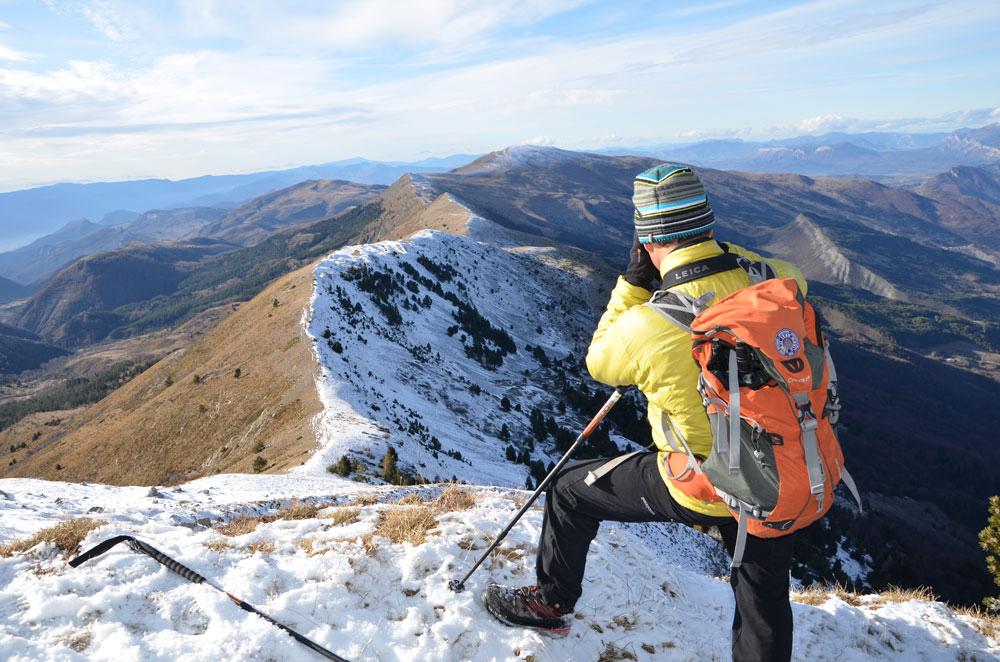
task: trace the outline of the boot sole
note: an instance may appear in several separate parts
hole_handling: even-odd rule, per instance
[[[571,630],[569,625],[561,627],[549,627],[528,625],[521,623],[513,622],[500,612],[494,609],[485,598],[485,590],[481,596],[481,600],[488,613],[501,623],[507,626],[532,630],[556,638],[561,638],[567,636]]]

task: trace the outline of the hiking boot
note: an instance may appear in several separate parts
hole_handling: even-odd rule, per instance
[[[570,623],[562,617],[569,612],[561,609],[558,605],[548,605],[539,586],[532,586],[516,588],[492,584],[484,590],[482,597],[483,603],[489,613],[506,625],[532,628],[556,636],[563,636],[569,633]]]

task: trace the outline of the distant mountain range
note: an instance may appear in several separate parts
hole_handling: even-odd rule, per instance
[[[814,175],[861,176],[885,180],[907,179],[911,181],[962,165],[981,166],[1000,162],[1000,124],[992,124],[978,129],[961,129],[951,133],[912,134],[906,133],[831,133],[757,142],[736,139],[710,140],[684,144],[641,145],[597,150],[602,153],[618,155],[641,155],[727,170]]]
[[[407,172],[434,172],[451,169],[474,159],[475,155],[458,155],[441,158],[432,158],[414,162],[384,162],[355,158],[318,165],[238,175],[205,176],[181,180],[153,179],[82,184],[65,183],[0,193],[0,246],[4,246],[8,237],[41,236],[53,232],[68,222],[82,218],[97,220],[110,213],[140,213],[155,209],[164,210],[179,207],[234,206],[264,193],[284,188],[311,179],[334,179],[366,184],[388,185]],[[117,221],[114,216],[109,220],[113,223]]]
[[[214,207],[197,207],[150,211],[139,215],[107,215],[100,225],[83,219],[68,223],[56,232],[38,239],[27,246],[0,254],[0,276],[25,284],[39,284],[58,270],[78,258],[136,243],[149,243],[200,238],[209,238],[231,243],[233,248],[250,245],[278,231],[308,224],[333,215],[370,199],[386,187],[335,180],[309,180],[261,196],[228,212]],[[109,216],[123,221],[118,224],[108,225]]]

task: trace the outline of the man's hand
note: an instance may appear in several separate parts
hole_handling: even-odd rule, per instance
[[[636,231],[634,235],[633,244],[629,254],[629,262],[624,275],[625,280],[633,285],[647,289],[652,289],[651,284],[656,281],[655,285],[659,286],[660,276],[659,271],[653,264],[648,253],[640,243]]]

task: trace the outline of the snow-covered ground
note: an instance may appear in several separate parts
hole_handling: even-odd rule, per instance
[[[648,545],[649,533],[606,525],[592,547],[585,589],[568,638],[556,639],[496,624],[483,610],[477,596],[488,582],[531,583],[541,512],[531,510],[502,546],[505,553],[486,563],[460,595],[450,592],[446,584],[471,564],[518,507],[513,499],[524,492],[497,488],[475,488],[474,507],[440,514],[422,546],[369,536],[383,511],[424,507],[411,496],[409,505],[393,504],[406,493],[434,499],[440,487],[398,488],[366,486],[332,477],[222,475],[149,494],[148,488],[122,488],[17,479],[0,480],[0,539],[19,538],[68,517],[91,516],[107,523],[89,534],[83,547],[119,533],[135,534],[279,620],[350,660],[594,660],[621,650],[640,660],[727,660],[732,597],[725,579],[711,577],[707,539],[682,527],[659,526],[660,549]],[[45,545],[0,561],[0,660],[311,660],[319,657],[258,617],[245,613],[208,586],[192,584],[122,545],[74,570],[53,547]],[[795,604],[795,658],[820,660],[991,660],[1000,654],[1000,647],[941,604],[916,601],[881,604],[875,595],[854,607],[834,597],[819,605]],[[272,521],[243,536],[225,537],[213,527],[238,515],[274,513],[296,501],[327,506],[310,519]],[[377,503],[358,506],[357,522],[326,518],[359,498]]]

